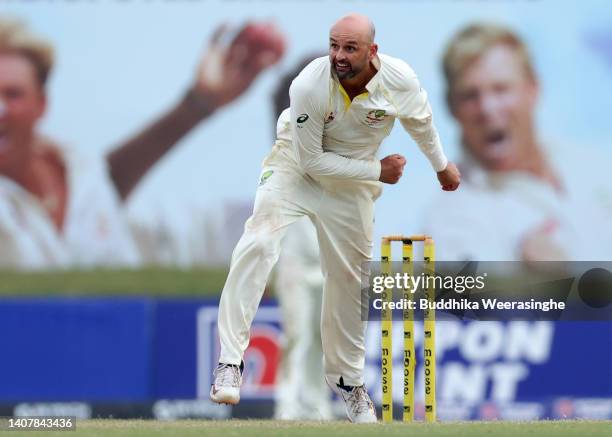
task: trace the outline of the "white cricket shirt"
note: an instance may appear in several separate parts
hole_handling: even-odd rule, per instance
[[[358,95],[351,101],[333,71],[328,57],[317,58],[304,68],[292,83],[290,90],[291,107],[281,114],[277,127],[278,142],[291,144],[294,158],[303,170],[315,179],[333,178],[378,181],[380,174],[380,162],[376,156],[380,144],[390,133],[397,117],[429,160],[435,171],[442,171],[448,162],[442,149],[437,131],[434,125],[426,91],[421,87],[414,71],[404,61],[379,53],[373,64],[379,70],[366,86],[367,92]]]

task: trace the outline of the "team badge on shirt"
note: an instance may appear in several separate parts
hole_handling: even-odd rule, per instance
[[[384,121],[386,117],[386,111],[381,109],[376,109],[378,110],[372,110],[368,112],[365,122],[370,126],[372,126],[380,123]]]

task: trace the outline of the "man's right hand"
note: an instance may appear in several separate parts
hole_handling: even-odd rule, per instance
[[[391,184],[396,184],[402,176],[404,167],[406,163],[406,159],[402,155],[394,154],[386,157],[381,160],[381,172],[379,180],[384,183]]]

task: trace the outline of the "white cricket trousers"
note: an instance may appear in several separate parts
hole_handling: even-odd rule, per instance
[[[341,180],[322,184],[305,175],[291,159],[284,156],[276,148],[264,164],[260,185],[257,190],[253,214],[246,222],[244,232],[233,253],[229,272],[220,301],[218,323],[221,349],[219,363],[239,364],[248,345],[250,328],[272,269],[280,255],[280,244],[288,226],[304,215],[309,216],[316,228],[319,245],[324,285],[321,320],[321,332],[325,374],[330,385],[339,383],[341,376],[345,385],[362,385],[365,354],[364,340],[366,323],[361,316],[361,280],[365,263],[371,260],[374,211],[374,201],[381,192],[381,183]],[[295,312],[302,311],[296,304]]]

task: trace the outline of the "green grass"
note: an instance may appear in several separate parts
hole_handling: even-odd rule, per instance
[[[327,435],[356,437],[375,436],[396,437],[415,436],[466,437],[479,436],[498,437],[505,436],[514,437],[526,435],[559,437],[570,436],[597,436],[612,435],[612,421],[549,421],[527,422],[465,422],[428,424],[418,423],[406,425],[401,423],[389,425],[376,424],[372,425],[356,425],[345,422],[289,422],[253,420],[209,421],[188,420],[175,422],[169,422],[138,420],[90,420],[77,422],[77,430],[75,434],[79,436],[125,436],[129,437],[166,435],[187,436],[259,437],[290,436],[318,437]],[[59,436],[74,435],[63,432],[52,432],[46,431],[45,436],[55,435]],[[19,435],[42,435],[39,433],[19,432]]]
[[[85,296],[89,295],[118,296],[150,295],[163,296],[191,296],[195,297],[210,296],[218,296],[223,286],[227,272],[226,268],[191,269],[191,270],[149,268],[136,270],[80,270],[56,272],[44,272],[26,273],[11,271],[0,271],[0,296],[34,296],[38,295]]]

